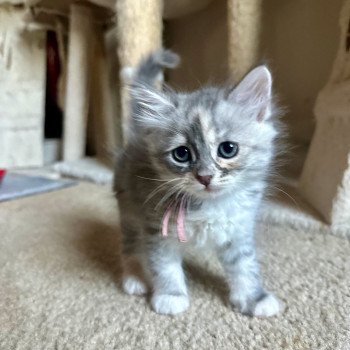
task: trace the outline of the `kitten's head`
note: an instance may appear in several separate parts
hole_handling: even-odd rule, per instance
[[[239,84],[230,88],[206,88],[190,93],[159,92],[146,85],[135,83],[132,88],[134,130],[135,140],[142,138],[149,154],[153,169],[159,179],[168,181],[168,192],[188,194],[200,199],[209,198],[256,184],[265,179],[274,150],[273,141],[277,133],[271,120],[273,112],[271,91],[272,85],[271,74],[265,66],[259,66],[246,75]]]

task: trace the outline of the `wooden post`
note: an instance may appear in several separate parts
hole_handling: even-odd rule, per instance
[[[262,0],[228,0],[228,62],[230,73],[235,80],[241,79],[246,74],[250,68],[257,63],[259,54],[261,35]]]
[[[116,149],[117,143],[119,144],[117,128],[116,122],[119,120],[114,114],[112,95],[109,80],[109,72],[110,64],[107,58],[105,43],[104,33],[100,25],[95,25],[95,33],[94,68],[92,72],[91,97],[91,108],[93,120],[93,135],[96,153],[98,158],[101,159],[112,160],[112,155]]]
[[[70,14],[69,44],[68,53],[67,76],[65,107],[64,138],[63,155],[64,161],[70,161],[82,158],[85,154],[87,120],[89,104],[89,80],[91,41],[94,26],[93,19],[93,12],[89,7],[78,4],[72,4]]]
[[[128,0],[117,0],[116,5],[118,40],[118,53],[121,69],[134,67],[139,63],[140,59],[148,54],[155,49],[162,46],[162,20],[163,0],[157,0],[132,1]],[[122,128],[125,132],[128,120],[128,95],[126,89],[122,86],[121,90],[122,122]]]

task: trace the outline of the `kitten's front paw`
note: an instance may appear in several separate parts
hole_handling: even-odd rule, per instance
[[[252,316],[261,317],[270,317],[276,315],[281,311],[282,311],[282,305],[280,301],[272,294],[267,293],[266,296],[257,302],[255,304],[252,311]]]
[[[232,303],[241,313],[246,314],[251,316],[262,317],[269,317],[277,315],[283,309],[282,305],[276,297],[272,294],[268,293],[264,293],[261,297],[254,301],[245,299],[240,299],[231,295],[230,299]]]
[[[132,275],[125,275],[127,276],[123,276],[122,285],[124,292],[130,295],[142,295],[147,293],[147,287],[146,283],[136,276]]]
[[[174,315],[182,312],[186,310],[189,306],[189,300],[187,296],[183,295],[176,295],[158,294],[153,295],[151,302],[154,311],[160,314],[165,314]]]

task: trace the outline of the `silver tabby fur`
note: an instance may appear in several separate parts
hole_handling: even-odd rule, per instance
[[[168,88],[160,91],[156,87],[164,67],[172,68],[177,65],[178,56],[168,50],[159,50],[143,60],[129,83],[131,115],[128,128],[126,145],[117,161],[114,189],[118,199],[123,239],[123,289],[130,294],[142,294],[152,291],[151,304],[156,312],[164,314],[176,314],[188,309],[189,299],[182,263],[189,247],[199,248],[208,247],[216,253],[225,271],[230,291],[229,300],[236,309],[248,315],[265,317],[277,314],[282,306],[274,296],[263,289],[255,253],[254,234],[257,213],[268,184],[275,152],[275,141],[278,135],[271,92],[272,84],[271,74],[265,66],[259,66],[246,75],[238,85],[223,88],[208,87],[189,93],[176,93]],[[169,203],[178,203],[182,197],[187,199],[185,228],[188,241],[184,243],[179,242],[176,235],[176,226],[173,217],[170,224],[168,237],[161,237],[162,219]],[[239,144],[238,154],[230,160],[218,157],[218,145],[225,141],[233,141]],[[189,148],[193,157],[192,162],[180,163],[172,157],[172,150],[183,145]],[[198,175],[213,177],[208,188],[197,180]]]

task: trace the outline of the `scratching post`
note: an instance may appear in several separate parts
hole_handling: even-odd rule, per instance
[[[121,70],[134,67],[138,64],[141,58],[144,57],[152,51],[162,46],[162,0],[150,0],[138,1],[118,0],[116,4],[117,26],[119,46],[118,47],[118,53]],[[128,117],[127,98],[127,92],[121,81],[122,115],[122,126],[124,132],[125,130]]]
[[[92,71],[91,98],[91,107],[93,119],[95,146],[98,159],[112,159],[111,155],[115,152],[117,141],[117,131],[113,106],[111,90],[109,84],[109,62],[106,54],[104,33],[100,25],[96,25],[95,28],[96,38],[93,62],[94,68]]]
[[[261,28],[262,4],[262,0],[228,0],[227,6],[228,26],[228,64],[231,75],[235,80],[240,79],[245,75],[252,66],[256,64],[259,58],[259,47]]]
[[[153,50],[161,46],[162,42],[162,23],[163,5],[165,18],[175,18],[202,9],[210,3],[210,0],[196,1],[183,1],[175,2],[167,0],[146,0],[142,2],[122,0],[117,0],[116,7],[119,44],[118,51],[119,59],[122,72],[128,67],[134,67],[139,63],[140,59]],[[229,71],[236,80],[241,78],[258,60],[261,26],[262,0],[227,0],[228,40],[228,61]],[[127,120],[127,96],[124,88],[122,86],[122,104],[123,126],[124,131]]]
[[[348,227],[350,220],[350,99],[350,47],[349,40],[350,34],[349,30],[350,16],[350,1],[347,0],[342,10],[340,22],[341,30],[340,45],[331,76],[329,81],[319,95],[315,106],[316,124],[316,130],[305,163],[300,181],[300,191],[304,196],[323,216],[332,226],[335,232],[341,232],[343,228]]]
[[[67,80],[66,90],[65,111],[64,136],[64,143],[63,156],[65,161],[70,161],[79,159],[85,157],[86,137],[86,133],[89,99],[89,69],[91,46],[91,38],[94,34],[93,13],[89,7],[77,4],[72,4],[70,14],[69,44],[68,55]]]
[[[24,28],[21,20],[25,11],[20,7],[15,7],[0,1],[0,167],[30,167],[43,165],[43,147],[44,119],[46,56],[46,38],[44,30],[28,31]]]

